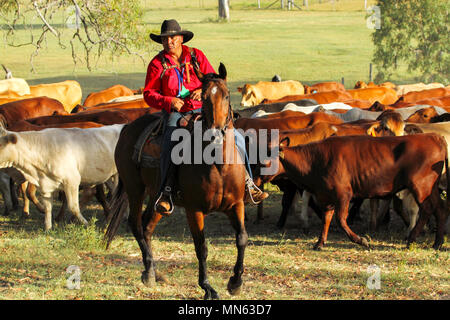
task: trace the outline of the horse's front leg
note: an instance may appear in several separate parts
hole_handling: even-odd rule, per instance
[[[232,211],[227,213],[229,219],[232,225],[236,232],[236,245],[238,253],[236,263],[234,269],[234,275],[230,279],[227,286],[228,292],[232,295],[236,295],[240,293],[242,282],[242,275],[244,271],[244,266],[243,266],[245,250],[248,242],[248,235],[246,231],[244,223],[245,211],[244,203],[240,202],[233,207]]]
[[[186,213],[189,226],[193,239],[195,247],[197,257],[199,262],[199,285],[205,292],[204,300],[215,299],[219,299],[218,293],[213,289],[209,283],[207,276],[207,267],[206,263],[208,252],[204,234],[204,217],[203,212],[199,211],[191,210],[186,209]]]

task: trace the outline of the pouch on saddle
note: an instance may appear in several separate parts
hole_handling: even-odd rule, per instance
[[[165,129],[166,123],[161,113],[160,117],[147,126],[140,135],[135,145],[132,159],[138,166],[146,168],[160,168],[160,157],[163,134]],[[181,118],[177,123],[177,127],[186,128],[190,133],[193,129],[194,122],[198,120],[201,116],[200,112],[199,113],[189,114]],[[157,116],[157,113],[153,114]]]

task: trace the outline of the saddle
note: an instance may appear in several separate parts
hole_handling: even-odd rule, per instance
[[[160,168],[160,159],[162,139],[166,124],[162,113],[156,113],[153,115],[159,115],[158,119],[150,123],[141,133],[134,147],[133,160],[139,167],[146,168]],[[201,118],[201,113],[194,113],[192,114],[188,114],[179,119],[177,123],[177,128],[184,128],[191,132],[193,131],[194,123]]]

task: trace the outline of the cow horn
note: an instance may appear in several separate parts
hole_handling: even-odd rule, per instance
[[[10,79],[12,78],[12,74],[11,70],[9,70],[6,66],[2,64],[2,66],[6,74],[5,77],[5,79]]]

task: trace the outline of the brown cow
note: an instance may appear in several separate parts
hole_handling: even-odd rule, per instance
[[[354,89],[372,88],[377,87],[385,87],[393,89],[397,88],[396,87],[396,85],[394,83],[390,82],[385,82],[378,85],[377,86],[374,82],[370,82],[366,84],[364,81],[357,81],[354,87]]]
[[[437,98],[446,96],[450,95],[450,87],[446,87],[444,88],[438,88],[426,90],[410,92],[404,95],[400,96],[396,103],[399,102],[415,102],[426,99],[433,98]]]
[[[346,90],[343,84],[338,82],[323,82],[319,83],[315,83],[314,85],[310,86],[304,85],[305,90],[305,94],[310,94],[336,90],[339,91],[344,91]]]
[[[120,102],[104,103],[99,104],[92,107],[86,108],[84,106],[83,111],[85,112],[89,111],[90,112],[98,110],[113,109],[128,109],[145,108],[149,108],[149,107],[144,100],[145,99],[135,99],[137,100],[124,101]],[[81,110],[77,111],[80,112]],[[157,111],[156,108],[155,111]]]
[[[278,112],[258,117],[260,119],[269,119],[282,118],[299,116],[307,115],[303,112],[299,111],[288,110],[283,111],[279,112]]]
[[[279,135],[280,146],[294,146],[319,141],[328,137],[333,136],[370,135],[375,137],[403,135],[405,126],[400,114],[394,112],[388,111],[383,113],[374,121],[360,121],[353,123],[332,124],[321,122],[313,126],[298,130],[281,131]],[[283,191],[282,206],[282,211],[279,219],[276,227],[283,228],[286,222],[288,214],[291,210],[295,210],[296,197],[298,188],[289,181],[284,180],[271,181],[275,184]],[[320,212],[315,203],[310,197],[310,193],[299,190],[302,195],[302,208],[300,218],[303,228],[308,229],[308,219],[307,210],[309,204],[318,215],[321,220]],[[357,215],[362,204],[363,199],[355,201],[351,210],[353,215]],[[378,204],[375,200],[371,200],[371,222],[375,215]],[[262,220],[263,216],[263,208],[261,203],[258,207],[258,220]],[[355,217],[351,216],[352,220]]]
[[[4,127],[6,128],[18,121],[43,116],[57,115],[62,117],[68,114],[62,103],[55,99],[44,97],[36,97],[38,98],[33,98],[16,101],[4,104],[0,106],[0,122],[3,122]]]
[[[383,104],[387,105],[392,104],[398,100],[398,97],[396,93],[393,89],[385,87],[372,87],[374,88],[355,89],[351,89],[346,91],[352,96],[352,99],[362,100],[366,100],[371,103],[375,103],[377,101]]]
[[[336,136],[363,135],[369,135],[374,137],[389,136],[402,136],[404,133],[405,124],[400,114],[390,110],[386,110],[379,115],[375,121],[360,121],[338,124],[335,125],[336,131]]]
[[[276,100],[265,100],[261,103],[267,104],[272,103],[284,102],[288,102],[300,100],[305,99],[312,99],[316,101],[320,104],[325,104],[333,102],[340,102],[353,99],[352,95],[346,91],[331,90],[331,91],[322,92],[311,94],[286,96],[280,99]]]
[[[7,129],[10,131],[20,132],[25,131],[38,131],[49,128],[87,128],[100,127],[104,125],[99,123],[93,122],[79,122],[61,123],[57,123],[49,125],[43,125],[41,126],[32,124],[25,120],[21,120],[16,122]]]
[[[123,96],[133,96],[134,92],[127,87],[119,84],[118,85],[114,85],[106,89],[97,92],[93,92],[88,95],[84,101],[83,106],[88,107],[92,107],[99,104],[107,102],[115,98]]]
[[[65,116],[52,116],[40,117],[26,120],[29,122],[36,125],[52,125],[58,123],[85,122],[94,122],[99,123],[105,125],[128,123],[146,114],[153,113],[155,110],[148,108],[141,108],[137,109],[112,109],[102,110],[95,112],[82,112]]]
[[[436,237],[433,247],[437,250],[443,245],[446,210],[441,200],[438,187],[444,165],[448,173],[447,145],[442,136],[434,134],[420,134],[411,136],[374,138],[366,136],[333,137],[317,142],[293,147],[281,148],[279,156],[279,166],[277,174],[273,176],[260,176],[266,182],[284,174],[298,186],[305,188],[316,196],[319,206],[324,210],[323,228],[322,233],[314,248],[319,251],[326,242],[330,223],[335,211],[339,224],[353,242],[369,247],[368,240],[357,235],[349,227],[346,222],[350,200],[354,198],[369,198],[386,197],[406,188],[413,194],[421,210],[419,220],[408,238],[408,246],[414,241],[431,214],[435,215],[437,223]]]
[[[420,100],[413,102],[405,102],[400,99],[395,103],[391,105],[391,107],[396,108],[400,108],[412,106],[417,105],[428,105],[441,107],[450,112],[450,94],[445,96],[433,98],[428,98]]]
[[[424,108],[417,111],[410,116],[406,119],[406,122],[417,123],[431,123],[433,118],[439,117],[439,115],[434,107],[430,107]]]
[[[300,129],[305,128],[319,122],[339,123],[343,123],[342,119],[320,112],[313,112],[306,115],[293,117],[281,118],[270,119],[248,118],[241,118],[236,120],[234,125],[236,129],[237,128],[243,129],[245,131],[249,129],[276,129],[283,130]]]
[[[351,99],[349,100],[341,101],[341,102],[351,106],[354,107],[356,107],[362,109],[366,109],[370,108],[373,104],[370,101],[364,100]],[[383,110],[379,110],[377,111],[381,111]]]

